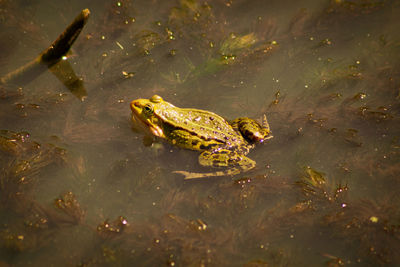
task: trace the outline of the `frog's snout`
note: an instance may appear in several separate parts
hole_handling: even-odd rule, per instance
[[[138,108],[140,108],[140,105],[138,101],[134,100],[132,102],[131,100],[130,107],[132,111],[133,111]]]

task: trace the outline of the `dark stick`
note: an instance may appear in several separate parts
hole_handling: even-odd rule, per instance
[[[0,78],[0,84],[25,84],[33,80],[45,70],[60,61],[64,55],[68,52],[72,45],[79,35],[86,23],[89,17],[90,13],[89,9],[83,9],[80,13],[75,19],[53,43],[36,58],[30,62],[23,66],[5,75],[4,77]]]

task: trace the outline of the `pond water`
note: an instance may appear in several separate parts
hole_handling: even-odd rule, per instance
[[[210,266],[398,266],[400,262],[400,61],[400,1],[369,0],[301,1],[240,0],[120,1],[0,1],[1,40],[0,77],[30,62],[49,46],[82,9],[89,8],[89,20],[59,69],[46,70],[30,80],[21,75],[21,83],[3,83],[0,87],[0,266]],[[267,116],[274,137],[259,145],[248,154],[257,164],[256,169],[237,175],[188,180],[173,171],[206,172],[211,170],[198,165],[198,152],[177,148],[162,141],[143,139],[144,135],[132,129],[130,101],[140,98],[151,98],[155,93],[179,107],[191,107],[212,111],[228,119],[246,116],[257,119]]]

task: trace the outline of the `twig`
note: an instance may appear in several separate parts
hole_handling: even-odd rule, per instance
[[[83,9],[80,13],[75,19],[53,43],[36,58],[30,62],[23,66],[5,75],[4,77],[0,78],[0,84],[25,84],[33,80],[45,70],[60,61],[64,55],[68,52],[72,45],[79,35],[86,23],[89,17],[90,13],[89,9]]]

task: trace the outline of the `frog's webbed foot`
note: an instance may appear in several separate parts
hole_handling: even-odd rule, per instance
[[[240,173],[240,170],[232,171],[232,168],[229,172],[229,170],[223,171],[219,171],[207,173],[201,173],[182,171],[173,171],[173,173],[175,173],[183,175],[185,180],[202,178],[213,177],[223,176],[234,175]]]
[[[262,123],[262,129],[263,127],[265,134],[266,132],[266,136],[260,141],[262,142],[269,139],[273,138],[273,136],[271,132],[269,124],[267,120],[267,118],[265,114],[263,114]]]
[[[183,171],[174,171],[174,173],[178,173],[184,175],[185,179],[189,179],[211,177],[220,176],[235,175],[249,170],[255,167],[256,162],[245,156],[229,149],[220,148],[212,151],[205,151],[199,155],[199,162],[202,166],[209,167],[226,167],[226,169],[218,171],[206,173],[195,173]]]

